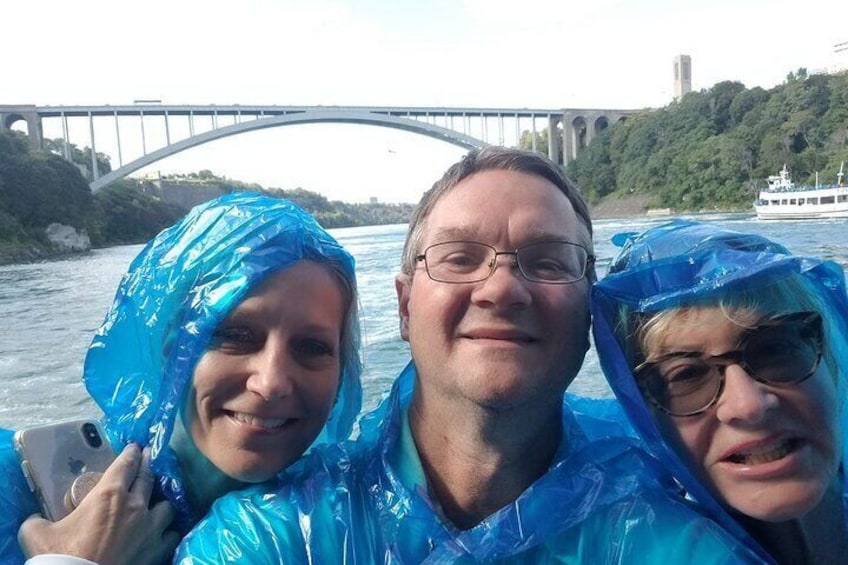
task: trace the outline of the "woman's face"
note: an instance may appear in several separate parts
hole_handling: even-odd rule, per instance
[[[271,276],[229,313],[216,330],[207,351],[201,358],[194,373],[193,386],[187,405],[186,420],[195,445],[215,466],[227,475],[242,482],[259,482],[269,479],[300,457],[321,431],[333,406],[340,379],[340,343],[346,306],[340,282],[329,269],[315,262],[303,260]]]
[[[821,362],[812,377],[798,384],[774,386],[755,381],[740,365],[731,363],[724,368],[725,387],[716,403],[699,415],[680,417],[657,412],[657,419],[663,434],[688,461],[691,468],[725,504],[744,514],[763,521],[776,522],[800,517],[815,508],[837,472],[840,448],[837,430],[837,410],[835,385],[826,363]],[[719,308],[699,308],[680,314],[668,325],[670,329],[651,346],[651,355],[679,352],[696,352],[709,356],[720,355],[736,349],[744,329],[740,324],[757,325],[758,319],[740,319],[733,323]]]

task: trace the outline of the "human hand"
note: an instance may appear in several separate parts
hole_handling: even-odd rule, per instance
[[[127,446],[105,472],[97,484],[70,514],[55,523],[38,516],[32,516],[23,523],[18,533],[18,541],[27,557],[49,553],[71,555],[84,558],[102,565],[138,564],[147,565],[165,563],[170,560],[180,539],[177,532],[166,530],[174,518],[174,511],[169,501],[163,501],[148,507],[154,480],[149,464],[149,450],[140,451],[137,445],[132,444]]]

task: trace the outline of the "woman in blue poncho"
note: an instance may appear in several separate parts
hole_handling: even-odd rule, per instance
[[[632,422],[654,453],[667,463],[691,497],[725,528],[767,560],[782,563],[843,563],[848,547],[845,516],[846,486],[842,470],[845,454],[848,310],[843,269],[835,263],[791,255],[784,247],[758,235],[740,233],[693,222],[679,221],[657,227],[629,240],[593,293],[594,335],[604,372]]]
[[[184,534],[218,496],[245,484],[268,480],[299,458],[310,445],[336,442],[348,436],[361,403],[357,308],[353,258],[305,212],[288,201],[251,194],[232,194],[194,208],[181,222],[159,234],[136,258],[121,283],[113,304],[85,359],[84,380],[90,394],[104,412],[104,425],[117,452],[130,443],[148,447],[143,459],[137,448],[125,449],[118,462],[143,477],[147,459],[155,477],[157,497],[169,500],[177,514],[173,526]],[[157,546],[137,547],[138,555],[122,553],[126,547],[92,547],[89,538],[104,538],[137,518],[130,509],[97,524],[105,509],[125,506],[134,489],[114,489],[95,489],[67,519],[53,524],[40,520],[29,520],[20,534],[30,553],[70,553],[102,563],[153,561]],[[36,507],[7,446],[0,454],[0,473],[11,488],[0,490],[0,563],[23,562],[23,556],[14,539],[19,525]],[[132,529],[115,545],[140,546]],[[153,505],[147,520],[161,520],[166,512]],[[114,464],[102,479],[122,479]],[[172,550],[174,542],[167,536],[162,544]]]

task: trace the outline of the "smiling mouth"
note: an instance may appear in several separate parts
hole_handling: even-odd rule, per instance
[[[800,446],[802,440],[795,438],[789,438],[778,442],[739,451],[729,456],[726,460],[732,463],[748,465],[758,465],[767,463],[781,459],[793,452]]]
[[[488,330],[490,331],[470,331],[464,334],[465,338],[476,341],[477,340],[504,341],[518,343],[534,343],[539,340],[527,333],[522,332],[510,331]]]
[[[232,419],[238,422],[265,429],[272,430],[281,428],[294,420],[293,419],[271,418],[263,418],[241,412],[225,411]]]
[[[525,336],[512,336],[508,337],[502,336],[469,336],[469,339],[474,340],[481,340],[504,341],[520,343],[532,343],[536,341],[532,338]]]

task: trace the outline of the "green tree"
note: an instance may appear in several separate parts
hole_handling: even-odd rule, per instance
[[[543,130],[535,132],[536,146],[536,151],[544,154],[548,154],[548,128],[544,128]],[[519,142],[519,148],[529,151],[533,149],[533,143],[534,133],[529,130],[524,130],[521,134]]]
[[[65,223],[78,228],[83,227],[88,218],[92,204],[92,195],[87,183],[76,166],[49,152],[31,151],[26,143],[17,132],[0,131],[0,155],[0,173],[2,209],[27,228],[42,228],[53,222]]]
[[[93,179],[91,156],[91,150],[88,146],[80,150],[74,143],[67,143],[68,151],[71,162],[84,169],[88,179]],[[44,149],[60,156],[64,156],[66,142],[62,139],[44,139]],[[110,157],[103,153],[98,152],[96,156],[98,172],[100,177],[112,171]]]
[[[729,110],[730,125],[738,127],[748,115],[753,110],[762,106],[768,99],[769,95],[765,90],[759,87],[748,90],[743,90],[736,95],[730,105]]]
[[[187,211],[177,206],[163,202],[157,198],[145,193],[138,181],[131,179],[124,179],[98,191],[94,198],[94,212],[92,221],[88,223],[89,233],[93,245],[99,246],[145,242],[150,239],[163,229],[173,224],[183,216]]]

